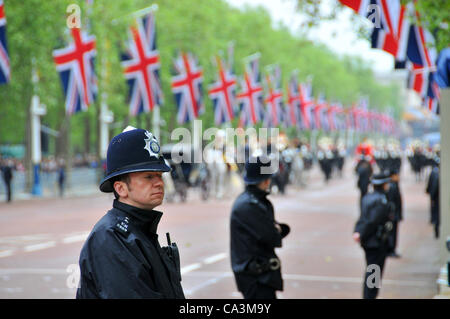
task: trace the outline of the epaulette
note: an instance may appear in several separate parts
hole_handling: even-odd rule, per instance
[[[121,233],[125,235],[127,235],[129,232],[128,228],[129,226],[129,218],[127,217],[122,217],[124,218],[120,218],[114,228]]]

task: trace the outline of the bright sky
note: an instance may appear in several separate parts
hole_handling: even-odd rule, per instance
[[[335,21],[325,21],[321,23],[319,27],[311,30],[305,36],[313,41],[323,43],[333,51],[339,54],[346,54],[362,56],[366,60],[372,63],[374,71],[379,74],[385,74],[392,71],[394,62],[391,55],[378,49],[371,49],[369,41],[362,39],[358,39],[354,27],[351,23],[350,16],[355,14],[350,8],[344,8]],[[240,8],[247,4],[251,6],[263,5],[271,14],[275,26],[281,20],[295,34],[305,33],[299,28],[304,18],[295,9],[295,0],[226,0],[234,7]],[[331,3],[338,0],[324,0],[323,10],[327,10],[327,3]]]

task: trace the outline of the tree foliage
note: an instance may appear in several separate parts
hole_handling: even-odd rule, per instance
[[[120,63],[120,54],[123,50],[133,18],[130,14],[149,5],[147,0],[95,0],[91,11],[87,10],[85,1],[64,0],[52,1],[26,0],[26,5],[19,1],[6,1],[5,6],[8,25],[7,33],[11,60],[12,78],[8,85],[0,86],[0,143],[25,143],[27,116],[33,90],[31,75],[33,58],[40,77],[38,85],[34,88],[47,108],[47,113],[42,120],[45,125],[59,132],[70,122],[70,144],[73,152],[96,151],[98,136],[99,97],[104,96],[115,117],[111,133],[117,134],[125,124],[147,126],[151,115],[134,118],[128,116],[127,89]],[[221,51],[226,52],[229,42],[234,41],[235,73],[242,75],[244,67],[243,58],[256,52],[261,52],[261,71],[267,65],[277,63],[282,67],[284,88],[292,70],[297,70],[301,81],[312,75],[315,94],[323,92],[329,101],[341,101],[345,106],[357,101],[360,95],[368,95],[372,106],[379,109],[400,105],[395,88],[383,86],[376,82],[368,64],[364,60],[347,57],[340,58],[325,47],[294,36],[282,25],[274,29],[267,11],[260,7],[254,8],[247,7],[243,11],[230,7],[225,0],[161,0],[155,2],[159,6],[156,16],[158,48],[161,56],[161,78],[165,101],[161,108],[161,115],[166,124],[161,129],[163,139],[167,140],[167,132],[176,127],[176,109],[170,87],[172,63],[178,50],[190,51],[197,57],[204,74],[204,98],[207,112],[201,117],[204,129],[214,125],[212,105],[206,94],[207,85],[215,79],[215,68],[212,63],[212,57]],[[67,45],[70,36],[65,22],[67,18],[66,7],[72,3],[78,3],[82,10],[83,29],[90,23],[90,33],[96,35],[97,43],[96,74],[98,78],[99,94],[96,102],[84,113],[77,113],[69,120],[65,115],[62,89],[52,56],[53,50]],[[57,147],[52,144],[51,153]]]

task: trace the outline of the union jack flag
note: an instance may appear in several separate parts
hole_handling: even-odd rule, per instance
[[[325,99],[323,94],[319,94],[314,110],[314,114],[316,129],[322,129],[326,131],[330,130],[329,129],[329,126],[326,115],[327,110],[328,106]]]
[[[265,114],[264,123],[266,127],[276,127],[281,124],[282,124],[285,117],[283,113],[284,109],[283,100],[283,96],[280,88],[281,78],[281,74],[280,70],[277,66],[273,71],[273,74],[266,74],[266,82],[268,95],[266,97],[264,101],[266,104],[266,110]]]
[[[202,88],[203,74],[201,68],[196,65],[196,62],[191,54],[187,53],[180,53],[179,57],[174,62],[175,71],[179,74],[172,77],[172,91],[174,94],[175,100],[178,110],[177,121],[181,124],[191,121],[195,119],[204,112],[204,107],[202,93]]]
[[[218,70],[218,74],[217,81],[211,85],[210,85],[208,94],[213,103],[215,118],[215,124],[219,125],[233,120],[235,112],[235,103],[236,87],[237,83],[235,75],[232,73],[231,66],[226,66],[218,55],[216,59]]]
[[[287,87],[287,93],[288,117],[290,125],[297,128],[298,130],[302,129],[301,99],[300,86],[297,80],[295,72],[292,75]]]
[[[308,129],[314,129],[315,127],[314,119],[313,115],[314,105],[314,101],[312,95],[312,85],[309,81],[308,83],[303,83],[299,85],[300,102],[302,121],[303,128]]]
[[[440,89],[435,79],[436,73],[434,72],[429,73],[428,86],[427,94],[425,100],[425,104],[429,111],[430,111],[436,114],[439,114]]]
[[[428,82],[428,72],[429,74],[428,68],[424,68],[423,66],[412,63],[408,63],[408,67],[409,71],[408,78],[407,88],[413,90],[419,94],[423,98],[427,95]]]
[[[0,0],[0,84],[4,84],[9,82],[10,78],[10,63],[6,38],[6,17],[4,9],[4,5],[3,0]]]
[[[57,71],[59,72],[65,96],[65,104],[66,112],[68,115],[81,111],[86,111],[88,107],[95,99],[97,91],[96,79],[94,69],[94,58],[96,54],[96,44],[95,37],[88,35],[77,28],[71,29],[73,40],[67,47],[53,51],[53,56],[56,66]]]
[[[163,102],[163,96],[161,86],[159,73],[160,69],[160,57],[156,43],[156,30],[155,17],[153,11],[143,17],[136,20],[136,24],[130,27],[131,35],[128,46],[127,53],[123,54],[122,60],[123,71],[129,87],[129,102],[130,114],[134,116],[144,112],[147,113],[153,110],[154,107],[160,106]]]
[[[406,60],[406,53],[410,23],[406,13],[413,8],[410,6],[402,5],[399,0],[378,0],[379,8],[381,8],[381,28],[374,28],[371,38],[372,38],[372,48],[379,48],[393,55],[397,61],[401,62]]]
[[[367,17],[369,9],[369,4],[374,4],[375,0],[339,0],[340,3],[344,5],[351,8],[352,9],[358,14]]]
[[[261,85],[261,77],[259,69],[259,57],[254,55],[247,64],[243,79],[241,82],[242,91],[237,96],[238,101],[241,113],[240,126],[249,126],[254,125],[260,121],[261,121],[263,114],[263,89]]]

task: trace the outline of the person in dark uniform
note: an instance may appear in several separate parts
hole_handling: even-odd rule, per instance
[[[433,167],[428,180],[426,191],[430,197],[431,209],[431,213],[430,222],[434,225],[435,237],[436,239],[439,238],[440,213],[439,192],[439,172],[440,158],[436,156],[434,162],[434,167]]]
[[[162,298],[173,299],[184,298],[181,280],[179,255],[176,244],[170,242],[170,237],[167,233],[169,247],[161,247],[158,240],[157,227],[163,213],[153,209],[162,203],[164,196],[164,185],[161,174],[170,170],[163,157],[157,140],[151,133],[145,130],[128,127],[125,131],[113,138],[109,145],[107,153],[107,175],[100,184],[100,191],[108,193],[113,192],[116,198],[111,209],[97,222],[83,246],[79,260],[81,275],[79,287],[76,294],[77,299],[105,298]]]
[[[1,168],[5,185],[6,187],[6,200],[9,204],[12,200],[12,189],[11,184],[13,177],[13,165],[12,161],[8,160],[5,165]]]
[[[280,261],[275,253],[275,247],[282,247],[282,240],[290,231],[289,226],[275,221],[273,206],[267,198],[271,180],[271,174],[263,169],[270,170],[270,160],[265,156],[260,157],[252,157],[247,161],[245,166],[246,172],[244,178],[246,186],[245,190],[235,201],[232,207],[230,222],[230,240],[231,264],[238,290],[242,293],[245,299],[276,299],[276,290],[283,290],[283,284]]]
[[[360,159],[356,166],[355,171],[358,176],[357,187],[359,188],[360,192],[360,206],[362,202],[362,198],[367,194],[369,185],[370,185],[370,179],[373,173],[373,170],[368,157],[367,157],[363,154]]]
[[[391,257],[398,258],[402,257],[396,252],[397,241],[398,235],[398,227],[401,220],[403,219],[402,212],[403,205],[402,204],[402,198],[399,185],[399,172],[395,165],[391,169],[386,171],[386,175],[390,176],[391,180],[387,194],[387,200],[393,204],[394,211],[393,216],[393,228],[389,238],[389,247],[388,256]]]
[[[381,281],[384,266],[388,250],[388,241],[389,235],[392,229],[392,204],[389,203],[386,196],[389,186],[390,178],[381,173],[373,176],[371,182],[373,185],[374,190],[363,197],[360,217],[357,222],[354,229],[353,238],[356,242],[360,244],[364,251],[367,265],[364,276],[363,289],[363,299],[376,299]]]

